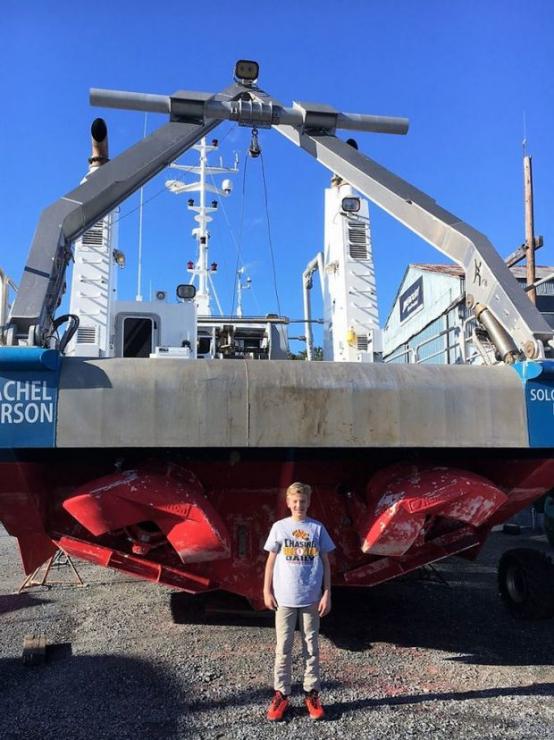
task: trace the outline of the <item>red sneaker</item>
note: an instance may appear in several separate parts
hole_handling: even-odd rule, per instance
[[[325,714],[324,709],[319,699],[318,693],[315,689],[306,694],[305,699],[305,703],[308,710],[309,715],[312,720],[320,720],[324,718]]]
[[[271,721],[279,721],[283,720],[285,713],[289,706],[289,699],[279,691],[276,691],[267,711],[267,719]]]

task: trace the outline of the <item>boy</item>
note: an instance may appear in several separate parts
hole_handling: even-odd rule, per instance
[[[282,720],[289,705],[293,640],[296,623],[299,618],[305,668],[304,681],[305,703],[311,718],[317,720],[324,718],[324,710],[319,699],[320,682],[319,673],[319,620],[331,610],[330,564],[328,555],[335,547],[323,524],[306,516],[311,494],[310,486],[297,482],[289,486],[286,493],[286,503],[292,515],[274,523],[264,547],[269,554],[266,562],[263,594],[266,607],[276,611],[276,651],[274,675],[274,696],[267,711],[269,721]]]

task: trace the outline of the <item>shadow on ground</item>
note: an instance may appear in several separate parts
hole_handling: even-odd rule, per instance
[[[368,650],[375,641],[399,646],[426,648],[459,654],[451,660],[472,664],[501,665],[554,665],[554,620],[535,622],[518,622],[506,612],[490,583],[469,587],[447,587],[437,584],[412,582],[385,584],[368,592],[335,589],[333,612],[322,621],[321,632],[338,647],[353,651]]]
[[[352,651],[370,650],[375,642],[400,646],[433,649],[456,654],[450,660],[471,664],[496,665],[554,665],[554,619],[534,622],[524,622],[514,619],[505,609],[497,593],[496,578],[496,563],[501,552],[508,547],[527,545],[518,538],[507,538],[500,534],[493,537],[475,565],[457,557],[441,562],[430,580],[416,573],[405,580],[397,580],[369,589],[335,588],[333,592],[333,611],[321,622],[321,633],[341,649]],[[269,612],[254,612],[246,601],[228,593],[207,594],[202,600],[183,594],[172,594],[171,604],[173,619],[178,623],[241,625],[273,627],[273,615]]]
[[[338,719],[344,713],[367,708],[377,708],[381,706],[397,707],[407,705],[412,705],[434,701],[461,701],[484,700],[502,697],[521,697],[532,696],[551,697],[554,692],[554,683],[540,683],[527,686],[501,687],[479,690],[472,690],[464,692],[444,692],[413,694],[377,699],[363,699],[345,702],[337,702],[329,705],[325,709],[329,720]]]
[[[26,738],[51,737],[55,729],[56,736],[72,738],[155,738],[171,736],[183,729],[183,722],[191,708],[182,685],[178,686],[168,673],[144,661],[116,656],[72,656],[70,644],[50,645],[47,650],[47,660],[44,664],[30,667],[23,664],[21,659],[0,659],[0,703],[2,707],[2,736],[8,738]]]
[[[0,595],[0,615],[15,611],[34,607],[42,604],[47,603],[48,599],[43,599],[27,593],[22,593],[20,594],[14,594]]]

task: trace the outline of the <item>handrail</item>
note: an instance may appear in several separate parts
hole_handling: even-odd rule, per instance
[[[387,358],[386,362],[388,363],[392,362],[405,355],[408,355],[415,356],[415,351],[413,348],[409,347],[407,349],[400,353],[394,355],[390,358]],[[409,359],[407,364],[411,364]],[[415,360],[414,363],[415,365]]]
[[[422,347],[438,339],[442,336],[448,335],[452,330],[457,334],[461,328],[458,326],[453,326],[447,328],[419,343],[415,349],[416,363],[421,363],[422,361],[419,357],[419,352]],[[447,343],[446,347],[423,359],[427,360],[443,353],[454,347],[455,346]]]
[[[9,299],[9,294],[10,288],[15,292],[17,292],[17,285],[0,267],[0,333],[5,326],[7,321],[10,308]]]

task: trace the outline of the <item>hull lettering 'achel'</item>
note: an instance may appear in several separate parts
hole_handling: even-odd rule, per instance
[[[299,103],[288,109],[257,86],[257,65],[238,63],[235,82],[219,94],[180,92],[168,97],[94,90],[92,99],[102,105],[169,112],[168,124],[109,162],[106,125],[98,118],[92,129],[94,148],[89,172],[82,184],[43,212],[11,310],[2,307],[2,345],[0,349],[0,521],[19,542],[25,573],[31,573],[59,548],[86,560],[192,593],[221,589],[241,594],[259,608],[264,560],[262,545],[272,522],[286,513],[283,491],[294,480],[309,481],[314,491],[311,513],[325,524],[337,546],[333,571],[336,584],[371,586],[452,554],[475,557],[490,531],[554,486],[554,371],[552,331],[486,238],[421,192],[369,159],[335,135],[340,128],[404,134],[407,120],[341,113],[326,105]],[[218,206],[205,204],[207,155],[218,146],[204,137],[224,119],[255,128],[273,128],[335,173],[327,198],[326,250],[311,261],[304,274],[308,359],[313,355],[308,291],[315,271],[324,283],[325,362],[286,360],[286,317],[211,317],[210,296],[216,297],[208,264],[208,222]],[[382,362],[366,204],[359,194],[375,202],[466,270],[468,301],[496,359],[489,365],[386,364]],[[200,205],[188,204],[196,213],[199,258],[188,270],[200,283],[177,286],[178,301],[116,301],[114,280],[123,255],[116,248],[114,211],[125,198],[191,147],[200,152],[200,164],[180,168],[200,176],[200,183],[168,182],[173,193],[200,191]],[[56,317],[70,260],[75,259],[70,314]],[[228,195],[232,187],[227,180],[212,192]],[[413,295],[406,310],[415,311],[419,297]],[[2,272],[2,303],[9,285]]]

